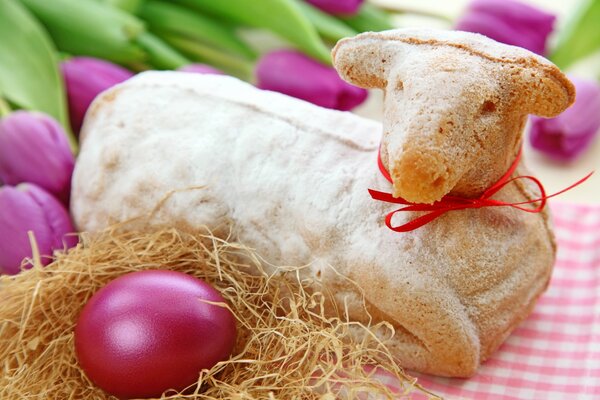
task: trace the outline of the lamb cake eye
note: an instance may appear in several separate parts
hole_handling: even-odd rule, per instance
[[[496,111],[496,105],[493,101],[489,100],[485,100],[487,101],[484,101],[481,107],[481,112],[483,115],[492,113]]]

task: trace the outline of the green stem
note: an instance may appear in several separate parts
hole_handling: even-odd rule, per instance
[[[142,5],[145,0],[108,0],[105,2],[109,4],[114,7],[115,7],[132,14],[136,14]]]
[[[12,110],[9,104],[1,97],[0,98],[0,117],[4,117],[11,113],[13,111]]]
[[[65,131],[67,136],[72,153],[76,156],[79,152],[79,148],[78,141],[73,132],[69,129]]]
[[[153,68],[150,64],[142,62],[136,62],[132,63],[129,63],[125,64],[126,68],[138,73],[141,72],[153,69]]]
[[[392,5],[381,5],[383,6],[378,6],[379,10],[386,12],[392,15],[395,14],[413,14],[442,20],[449,23],[454,22],[453,18],[451,16],[424,9],[420,9],[416,7],[395,7]]]
[[[203,62],[224,70],[226,72],[245,80],[249,80],[252,76],[254,64],[240,58],[221,51],[215,48],[202,44],[197,41],[188,39],[182,36],[164,33],[162,37],[165,41],[173,46],[183,53],[187,55],[193,60]]]
[[[137,44],[147,52],[150,63],[155,67],[159,69],[176,69],[190,63],[190,61],[176,50],[171,47],[160,38],[146,31],[138,35],[136,39]]]

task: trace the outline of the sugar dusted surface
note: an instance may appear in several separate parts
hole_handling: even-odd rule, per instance
[[[394,195],[419,203],[431,203],[440,199],[446,194],[474,197],[498,180],[511,163],[520,147],[522,132],[528,113],[548,117],[557,115],[573,103],[575,96],[573,85],[558,68],[543,58],[523,49],[498,43],[480,35],[464,32],[418,29],[399,29],[382,32],[369,32],[341,40],[332,51],[334,65],[342,77],[351,83],[362,87],[383,89],[385,93],[382,158],[394,181]]]
[[[468,376],[495,349],[522,318],[546,284],[553,255],[552,242],[542,215],[526,215],[510,209],[480,209],[450,213],[410,234],[397,234],[384,227],[382,218],[396,207],[371,200],[366,188],[391,190],[376,168],[376,156],[382,129],[380,124],[346,113],[327,110],[275,93],[260,91],[231,77],[149,71],[106,92],[95,101],[84,126],[82,147],[74,177],[72,212],[79,229],[91,232],[117,222],[153,214],[152,225],[194,229],[205,226],[226,236],[230,229],[236,238],[256,249],[270,264],[308,265],[306,276],[337,294],[340,305],[347,304],[352,318],[367,320],[367,315],[353,315],[353,305],[365,298],[374,319],[391,321],[399,332],[391,345],[403,365],[422,371],[451,376]],[[513,185],[499,195],[500,199],[522,200],[533,194],[529,188]],[[362,285],[363,294],[341,277],[339,273]],[[398,225],[414,215],[401,214],[395,221]]]

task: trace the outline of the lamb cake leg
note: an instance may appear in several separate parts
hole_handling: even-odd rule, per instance
[[[333,51],[334,65],[349,83],[386,90],[384,126],[349,113],[327,110],[277,93],[262,91],[231,77],[148,71],[104,93],[96,99],[87,115],[81,138],[82,145],[73,180],[72,212],[79,230],[93,232],[113,224],[154,213],[152,218],[125,225],[133,229],[170,226],[188,230],[210,229],[216,232],[232,232],[237,240],[257,250],[271,265],[309,265],[302,271],[319,286],[334,294],[339,310],[347,309],[350,317],[367,323],[363,301],[375,322],[387,320],[397,331],[390,344],[401,366],[443,376],[470,376],[528,314],[548,283],[556,250],[547,212],[531,214],[507,206],[451,210],[415,230],[399,234],[387,228],[383,219],[398,206],[372,199],[367,189],[386,191],[415,203],[431,204],[445,196],[477,197],[508,171],[520,149],[522,131],[528,112],[553,117],[574,101],[574,87],[550,62],[525,50],[500,44],[472,33],[419,30],[400,30],[365,34],[341,41]],[[530,201],[539,195],[536,187],[520,180],[507,185],[492,198],[504,202]],[[398,226],[424,214],[416,211],[395,214],[393,224]],[[391,185],[376,167],[379,149],[383,167],[390,172]],[[526,174],[521,161],[514,175]]]

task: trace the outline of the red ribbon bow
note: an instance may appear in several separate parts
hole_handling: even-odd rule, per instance
[[[593,171],[578,181],[566,188],[547,197],[543,184],[536,178],[532,176],[519,176],[511,178],[520,160],[522,151],[521,149],[508,171],[493,185],[489,188],[478,198],[468,198],[446,195],[442,199],[431,204],[413,203],[399,197],[395,198],[392,194],[371,189],[367,189],[373,199],[390,203],[406,205],[386,215],[385,222],[388,228],[396,232],[406,232],[414,230],[426,224],[439,217],[448,211],[473,208],[507,206],[531,213],[538,213],[542,211],[548,199],[563,193],[582,183],[592,175]],[[541,194],[539,198],[527,201],[510,203],[490,198],[510,183],[519,179],[528,179],[538,186]],[[404,211],[421,211],[427,213],[395,228],[391,223],[393,217],[396,213]],[[383,164],[379,152],[378,157],[378,166],[383,176],[391,183],[393,182],[389,173]],[[523,207],[527,204],[533,204],[537,202],[541,203],[535,208]]]

